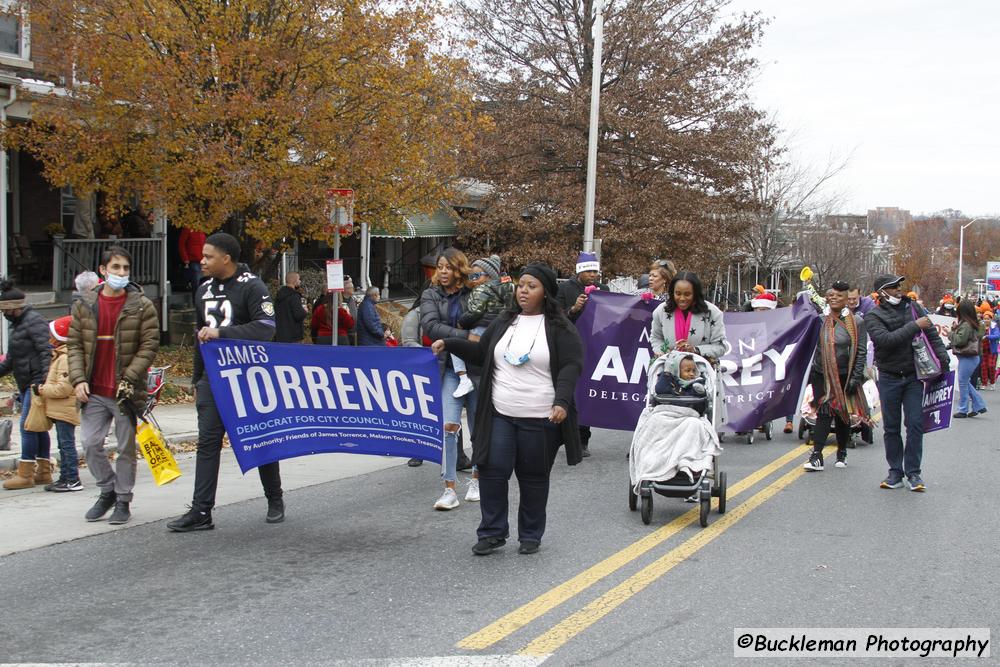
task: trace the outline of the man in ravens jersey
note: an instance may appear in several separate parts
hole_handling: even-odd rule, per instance
[[[222,443],[225,430],[212,395],[199,347],[201,343],[220,338],[260,341],[271,341],[275,333],[274,308],[266,284],[239,261],[241,248],[236,238],[226,233],[216,233],[206,238],[201,264],[204,275],[209,278],[198,287],[195,296],[198,332],[194,352],[194,377],[199,431],[193,501],[189,512],[168,523],[168,529],[177,532],[213,529],[211,512],[215,502]],[[267,523],[278,523],[284,520],[284,509],[278,461],[257,467],[268,503]]]

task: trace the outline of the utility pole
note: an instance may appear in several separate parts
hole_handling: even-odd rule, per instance
[[[980,220],[980,218],[975,218],[968,223],[960,227],[960,244],[958,262],[958,293],[959,297],[963,296],[962,287],[963,265],[964,239],[964,232],[967,227]]]
[[[584,252],[594,252],[594,236],[597,158],[598,146],[599,113],[602,73],[603,25],[603,0],[594,0],[595,13],[592,34],[594,47],[593,54],[588,150],[583,248]]]

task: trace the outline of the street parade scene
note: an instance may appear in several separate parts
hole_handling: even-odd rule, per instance
[[[0,314],[0,598],[10,620],[0,631],[0,664],[468,665],[779,664],[784,657],[828,663],[942,664],[993,660],[992,625],[1000,627],[997,382],[1000,366],[1000,209],[991,194],[1000,144],[987,125],[1000,111],[989,46],[1000,7],[986,1],[846,3],[823,7],[783,0],[318,0],[309,4],[284,0],[37,0],[0,9]]]

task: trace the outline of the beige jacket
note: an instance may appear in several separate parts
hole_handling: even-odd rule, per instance
[[[39,393],[45,400],[45,413],[50,419],[67,422],[78,426],[80,421],[74,389],[69,380],[68,362],[66,345],[63,344],[53,350],[53,356],[45,383],[39,387]]]

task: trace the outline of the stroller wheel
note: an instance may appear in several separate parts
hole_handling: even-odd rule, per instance
[[[711,498],[711,494],[702,489],[700,496],[700,505],[699,522],[702,527],[708,527],[708,519],[710,511]]]
[[[641,517],[644,524],[648,526],[651,522],[652,509],[653,503],[651,494],[641,496]]]
[[[630,511],[634,511],[637,509],[638,501],[638,496],[634,492],[633,487],[630,480],[629,484],[628,495],[628,504]]]
[[[767,441],[772,441],[772,425],[770,421],[767,421],[764,426],[764,434]]]
[[[746,444],[751,445],[754,443],[754,430],[750,430],[746,435]]]
[[[725,472],[719,472],[718,476],[717,485],[718,508],[718,512],[720,515],[725,513],[726,509],[727,489],[727,476]]]
[[[798,429],[798,439],[803,440],[805,436],[807,430],[807,426],[804,420],[800,419]]]

